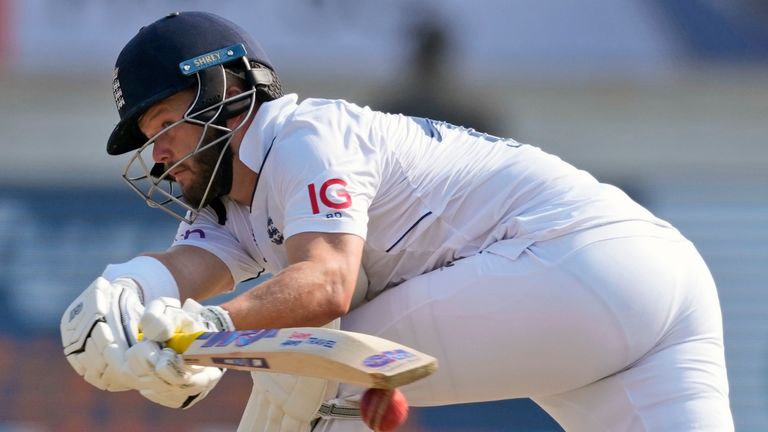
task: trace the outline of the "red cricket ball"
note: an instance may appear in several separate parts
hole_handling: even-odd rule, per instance
[[[408,404],[406,398],[400,390],[396,389],[389,390],[383,389],[368,389],[364,394],[361,400],[360,408],[362,418],[366,424],[376,432],[387,432],[392,431],[400,426],[406,421],[408,414]]]

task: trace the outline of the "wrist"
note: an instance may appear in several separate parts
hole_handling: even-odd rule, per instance
[[[145,305],[154,299],[161,297],[179,298],[179,290],[175,279],[168,268],[161,262],[155,258],[146,256],[138,256],[127,262],[118,264],[111,264],[107,266],[102,275],[106,279],[111,282],[121,278],[125,278],[133,280],[138,286],[139,290],[139,296]]]
[[[214,327],[220,331],[234,331],[235,327],[231,318],[227,310],[219,306],[205,306],[201,312],[201,316],[206,320],[212,323]]]

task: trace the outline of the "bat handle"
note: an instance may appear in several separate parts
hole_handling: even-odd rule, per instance
[[[165,342],[166,346],[172,349],[180,354],[184,352],[192,343],[195,340],[202,334],[206,331],[197,331],[199,332],[185,333],[177,333],[172,336]],[[138,336],[138,340],[143,340],[143,333],[139,332]]]

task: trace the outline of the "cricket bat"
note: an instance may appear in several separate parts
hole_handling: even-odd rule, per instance
[[[322,378],[372,388],[391,389],[405,385],[428,376],[438,369],[436,359],[424,353],[382,338],[360,333],[317,327],[297,327],[293,328],[249,330],[225,332],[201,332],[175,335],[165,343],[181,355],[185,363],[192,365],[210,366],[249,371],[273,372]]]

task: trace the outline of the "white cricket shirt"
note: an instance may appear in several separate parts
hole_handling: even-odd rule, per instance
[[[437,121],[378,112],[341,100],[307,99],[300,103],[293,93],[261,106],[241,145],[240,158],[250,168],[260,174],[250,209],[225,199],[228,216],[226,224],[219,226],[212,211],[203,212],[192,226],[181,223],[174,243],[201,246],[221,258],[229,267],[237,283],[263,271],[275,272],[287,266],[284,239],[301,232],[351,233],[366,240],[362,264],[369,280],[368,298],[413,277],[488,248],[500,239],[510,239],[517,244],[516,255],[533,243],[577,231],[625,221],[643,221],[669,227],[612,185],[599,183],[594,177],[531,145],[491,136]],[[511,249],[506,241],[505,254]]]

